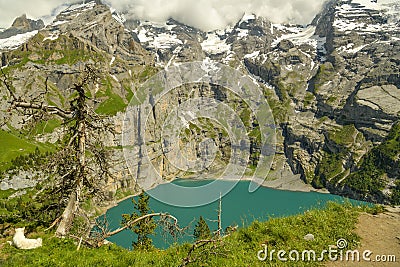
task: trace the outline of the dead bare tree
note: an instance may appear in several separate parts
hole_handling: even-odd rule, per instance
[[[55,116],[63,120],[64,130],[63,140],[58,150],[52,157],[52,161],[47,167],[47,172],[56,174],[52,185],[52,192],[60,195],[59,206],[63,211],[53,226],[58,224],[56,235],[60,237],[66,236],[70,230],[80,205],[86,195],[102,197],[102,186],[106,177],[110,176],[109,153],[102,142],[102,138],[106,132],[114,134],[112,125],[106,117],[100,116],[94,112],[94,105],[96,101],[88,96],[88,87],[99,79],[99,74],[96,69],[87,64],[84,70],[70,89],[72,98],[67,109],[60,106],[46,104],[45,98],[48,93],[48,78],[46,78],[44,90],[34,97],[26,97],[18,95],[9,77],[2,71],[2,82],[8,93],[10,106],[8,112],[15,111],[24,118],[22,124],[31,121],[41,121],[44,117]]]
[[[208,259],[212,256],[216,256],[227,257],[227,251],[224,246],[224,238],[230,235],[230,233],[224,234],[222,230],[222,221],[221,217],[222,213],[222,197],[220,193],[219,206],[217,212],[217,220],[210,220],[217,223],[217,230],[214,232],[212,237],[210,238],[198,240],[191,246],[185,258],[183,257],[181,266],[186,266],[192,263],[203,262]]]
[[[109,222],[106,216],[103,216],[102,219],[96,219],[92,228],[90,235],[86,237],[74,235],[69,235],[73,238],[79,241],[89,247],[96,248],[100,247],[107,243],[106,239],[123,231],[130,228],[135,225],[142,221],[152,218],[158,217],[159,219],[157,225],[162,227],[163,231],[165,231],[174,237],[174,236],[181,235],[190,227],[188,226],[181,228],[176,217],[167,213],[160,213],[153,213],[142,216],[128,222],[123,226],[119,228],[114,230],[110,230]]]

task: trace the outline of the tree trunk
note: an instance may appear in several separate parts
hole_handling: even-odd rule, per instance
[[[70,195],[68,203],[62,215],[60,223],[56,231],[56,236],[60,237],[64,237],[68,234],[73,223],[74,218],[79,206],[80,199],[83,181],[85,174],[85,136],[86,136],[85,132],[86,130],[85,119],[81,114],[82,118],[78,118],[79,122],[78,131],[78,150],[79,166],[79,170],[76,174],[75,180],[76,182],[76,187],[74,191]]]
[[[67,235],[73,222],[74,216],[78,208],[79,204],[79,197],[80,193],[78,192],[81,191],[77,189],[77,190],[71,193],[67,206],[64,211],[62,215],[60,223],[56,231],[56,236],[61,237],[63,237]]]

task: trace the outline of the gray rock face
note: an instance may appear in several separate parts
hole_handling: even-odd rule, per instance
[[[10,190],[8,189],[18,190],[35,187],[34,186],[40,181],[36,178],[39,173],[40,172],[24,171],[20,171],[15,175],[11,177],[6,177],[1,181],[0,186],[0,190]]]
[[[340,188],[346,183],[346,179],[351,172],[355,170],[360,158],[368,152],[372,146],[370,142],[381,142],[392,127],[393,123],[399,120],[398,102],[399,84],[399,63],[397,59],[400,51],[398,46],[399,30],[393,17],[393,13],[399,14],[399,5],[395,2],[385,5],[380,5],[372,2],[364,1],[365,6],[356,1],[340,1],[328,3],[325,9],[313,22],[316,27],[316,33],[326,38],[326,62],[322,62],[317,73],[308,83],[309,98],[311,102],[308,109],[315,115],[306,120],[298,120],[298,116],[289,116],[289,122],[285,130],[288,143],[287,156],[295,173],[302,173],[303,178],[316,185],[316,177],[321,176],[321,167],[327,165],[326,158],[330,155],[351,152],[347,155],[339,156],[340,160],[336,163],[329,161],[332,168],[328,177],[323,178],[325,186],[335,193],[336,187]],[[336,138],[334,133],[340,133],[345,125],[354,124],[355,129],[348,133],[354,137],[344,141],[345,136],[340,135],[340,139]],[[347,186],[344,190],[338,190],[343,194],[357,198],[361,198]],[[305,114],[303,109],[299,114]],[[385,201],[381,198],[375,201]]]
[[[47,26],[42,33],[47,36],[44,40],[55,40],[61,35],[73,36],[80,39],[91,42],[90,44],[112,56],[119,56],[126,60],[134,62],[141,65],[151,64],[147,54],[136,42],[134,37],[131,33],[127,32],[122,24],[123,20],[114,13],[111,13],[110,8],[97,1],[88,1],[88,3],[80,5],[74,5],[60,13],[56,18],[53,23]]]

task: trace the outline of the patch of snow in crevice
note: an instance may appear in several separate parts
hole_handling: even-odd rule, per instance
[[[354,43],[350,43],[345,46],[344,46],[337,48],[338,53],[341,54],[345,53],[345,52],[350,54],[354,54],[360,51],[365,47],[369,45],[370,44],[366,44],[356,47],[354,47]]]
[[[312,59],[312,56],[309,54],[305,52],[300,49],[299,48],[299,52],[300,52],[307,57],[311,59]]]
[[[337,30],[342,32],[351,31],[357,29],[361,29],[366,27],[365,23],[361,23],[351,22],[346,20],[336,19],[333,24],[333,25]]]
[[[360,51],[365,47],[369,45],[368,44],[364,44],[366,45],[363,45],[356,47],[352,49],[347,50],[348,53],[350,53],[354,54]]]
[[[60,33],[59,31],[55,31],[51,33],[49,33],[51,34],[47,37],[42,40],[44,41],[49,40],[53,41],[58,39]]]
[[[310,68],[310,70],[313,70],[316,64],[315,63],[312,59],[311,61]]]
[[[183,48],[180,46],[178,46],[178,48],[177,46],[173,52],[174,55],[178,55],[182,50]]]
[[[249,30],[245,29],[238,28],[236,29],[238,38],[244,38],[248,36]]]
[[[50,26],[58,26],[66,23],[70,21],[64,20],[61,21],[56,21],[50,24]]]
[[[339,54],[343,53],[345,51],[352,48],[354,45],[354,43],[349,43],[345,46],[342,46],[336,49]]]
[[[263,64],[261,65],[265,64],[268,59],[268,55],[264,54],[262,55],[263,57],[263,59],[261,64]]]
[[[126,19],[124,15],[119,13],[113,13],[112,16],[117,22],[123,25],[126,21]]]
[[[248,75],[257,81],[257,82],[262,84],[266,87],[273,90],[275,89],[274,86],[273,86],[266,81],[264,80],[259,76],[253,74],[248,71]]]
[[[273,41],[272,45],[273,47],[278,45],[280,41],[285,40],[289,40],[295,44],[298,45],[305,44],[309,44],[316,48],[317,46],[317,42],[318,41],[313,38],[314,37],[316,27],[314,26],[309,26],[306,28],[300,28],[286,27],[281,25],[280,24],[278,29],[282,30],[283,29],[288,31],[291,33],[285,34],[283,35]],[[275,27],[277,27],[277,24],[274,24]]]
[[[291,65],[285,65],[285,69],[289,71],[293,71],[293,66]]]
[[[115,61],[116,57],[115,59],[115,56],[113,56],[110,62],[110,66],[112,66]]]
[[[165,67],[165,68],[167,71],[169,67],[170,67],[174,60],[176,56],[177,55],[173,55],[170,59]]]
[[[229,65],[228,64],[235,59],[235,53],[231,51],[229,51],[226,57],[222,59],[222,63]]]
[[[97,26],[98,25],[97,22],[95,22],[90,25],[92,26],[89,26],[89,27],[85,29],[87,31]]]
[[[92,21],[88,23],[85,25],[88,27],[95,25],[99,24],[98,23],[97,21]]]
[[[111,75],[112,78],[117,82],[119,82],[118,78],[114,75]]]
[[[244,58],[249,59],[253,59],[258,57],[260,53],[260,51],[256,51],[250,54],[246,54],[244,57]]]
[[[147,30],[143,28],[141,29],[140,30],[138,34],[137,32],[137,37],[138,37],[140,42],[143,43],[149,42],[153,40],[154,38],[152,33],[147,31]]]

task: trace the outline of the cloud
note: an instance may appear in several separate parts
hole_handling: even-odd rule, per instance
[[[322,7],[324,0],[105,0],[105,2],[118,10],[125,13],[132,18],[163,22],[169,18],[173,18],[183,23],[205,30],[211,30],[224,28],[228,25],[232,25],[242,17],[244,13],[251,14],[251,13],[268,18],[276,23],[289,22],[305,24],[309,23]],[[43,18],[48,19],[63,7],[72,2],[78,1],[52,0],[37,0],[33,1],[21,0],[0,0],[0,27],[9,27],[15,18],[25,13],[31,18]]]
[[[33,1],[23,0],[0,0],[0,27],[6,28],[10,27],[15,18],[25,14],[30,18],[38,18],[45,17],[49,18],[52,13],[56,11],[58,7],[69,4],[69,1],[57,0],[50,0],[52,1],[44,0],[37,0]]]
[[[304,24],[308,24],[321,9],[325,0],[108,0],[109,3],[118,10],[123,10],[129,13],[130,17],[160,22],[164,21],[169,18],[173,18],[183,23],[205,30],[211,30],[224,28],[228,25],[236,22],[242,17],[244,13],[251,14],[253,13],[259,16],[265,17],[276,23],[289,22]]]

